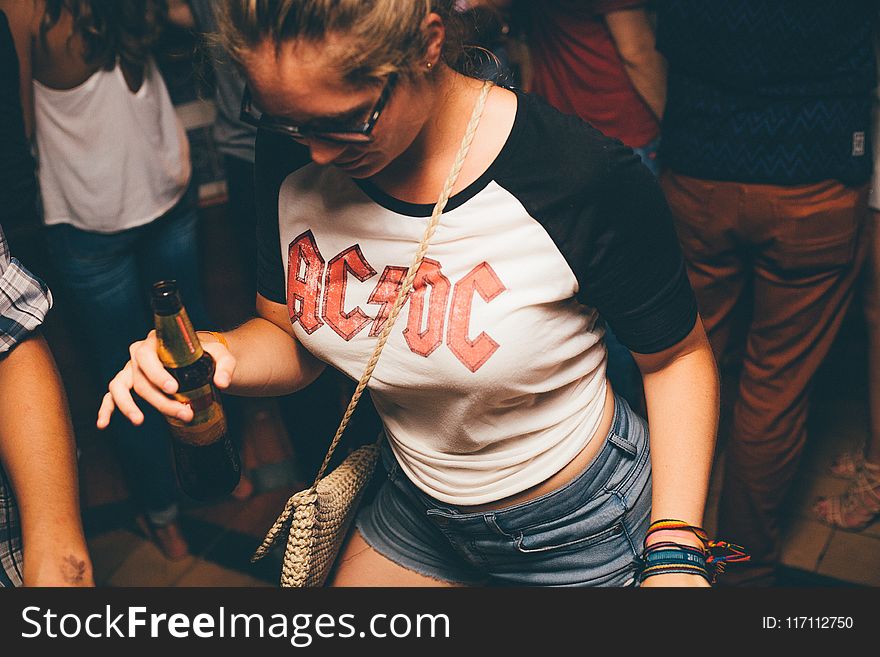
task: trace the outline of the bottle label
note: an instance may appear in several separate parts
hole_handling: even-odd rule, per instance
[[[190,320],[185,309],[181,308],[179,312],[173,315],[154,315],[154,321],[156,328],[158,340],[157,352],[161,361],[166,368],[181,368],[196,362],[203,354],[203,350]]]
[[[212,385],[208,384],[187,392],[175,394],[175,398],[179,401],[190,405],[194,413],[193,421],[186,422],[170,417],[166,418],[170,426],[172,434],[179,440],[185,443],[198,446],[204,446],[214,443],[225,435],[227,430],[225,415]]]

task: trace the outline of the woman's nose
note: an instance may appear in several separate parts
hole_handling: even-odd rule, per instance
[[[325,141],[318,139],[309,139],[309,146],[312,161],[319,165],[327,165],[337,160],[339,156],[345,149],[347,145]]]

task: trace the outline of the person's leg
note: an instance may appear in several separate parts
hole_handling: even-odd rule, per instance
[[[128,348],[132,342],[142,339],[151,328],[140,286],[133,246],[140,229],[109,235],[84,232],[68,225],[47,228],[47,237],[54,264],[62,277],[63,287],[55,293],[66,294],[89,339],[89,347],[102,382],[106,384],[125,364],[129,357]],[[140,404],[146,418],[141,426],[135,426],[119,415],[111,425],[119,458],[135,501],[151,517],[169,520],[175,515],[177,491],[165,425],[159,414]]]
[[[850,476],[856,479],[843,494],[817,501],[814,510],[819,519],[831,525],[844,529],[857,530],[866,527],[880,514],[880,212],[874,211],[866,233],[869,244],[869,253],[866,267],[863,303],[867,330],[868,394],[870,423],[868,439],[863,451],[856,456],[849,454],[838,460],[836,472]]]
[[[866,451],[866,458],[870,463],[880,466],[880,211],[873,211],[871,219],[869,269],[865,290],[864,305],[868,336],[868,348],[870,431],[869,441]]]
[[[734,313],[743,291],[747,277],[747,263],[743,254],[743,246],[737,239],[741,191],[738,185],[700,180],[664,171],[660,181],[674,218],[677,232],[685,259],[689,279],[696,296],[700,314],[716,358],[720,362],[730,340]]]
[[[198,234],[198,216],[192,192],[188,192],[186,196],[166,214],[145,226],[136,246],[137,261],[142,287],[148,292],[154,282],[165,279],[177,280],[183,303],[191,320],[196,328],[214,329],[207,312],[202,291]]]
[[[753,558],[740,579],[771,577],[778,559],[778,530],[780,509],[799,463],[806,436],[805,428],[811,379],[829,350],[848,308],[863,257],[858,240],[864,217],[866,197],[863,190],[851,190],[834,181],[788,188],[748,185],[747,223],[753,224],[755,234],[767,233],[755,262],[754,309],[748,335],[719,507],[719,535],[744,546]]]
[[[342,548],[334,573],[327,586],[336,587],[460,587],[466,585],[433,578],[408,569],[392,561],[372,548],[358,531],[353,531]]]

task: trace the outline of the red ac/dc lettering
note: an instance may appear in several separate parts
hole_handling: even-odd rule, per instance
[[[379,335],[390,314],[391,308],[396,298],[400,286],[407,272],[407,267],[387,266],[383,272],[377,285],[368,299],[368,303],[380,305],[379,309],[370,332],[370,336],[375,337]]]
[[[346,314],[344,310],[345,294],[347,285],[348,273],[353,274],[359,281],[363,282],[374,276],[376,272],[365,259],[358,244],[345,250],[331,260],[327,267],[326,280],[324,288],[324,309],[323,318],[334,330],[338,334],[349,342],[366,324],[370,323],[370,319],[358,306]]]
[[[440,262],[426,258],[422,262],[414,280],[413,289],[409,302],[409,312],[407,326],[402,332],[412,352],[427,357],[442,344],[446,308],[451,286],[449,280],[442,274]],[[427,317],[424,319],[428,289],[430,287],[430,299],[427,305]]]
[[[386,266],[367,300],[367,304],[379,306],[373,319],[359,306],[346,310],[346,294],[350,275],[363,283],[377,275],[357,245],[347,248],[331,259],[326,265],[311,231],[306,231],[290,242],[288,268],[288,310],[292,324],[299,323],[307,333],[312,334],[326,323],[342,338],[349,341],[370,325],[369,335],[377,337],[383,328],[406,272],[406,267]],[[499,348],[499,343],[484,331],[471,340],[471,313],[474,297],[478,295],[487,304],[507,289],[487,262],[481,263],[454,285],[443,273],[441,262],[425,257],[416,275],[408,302],[409,306],[403,336],[411,351],[426,358],[445,341],[452,353],[472,372],[476,372]],[[452,298],[447,327],[446,312]]]
[[[449,347],[462,363],[475,372],[493,355],[500,345],[483,331],[474,341],[468,338],[473,296],[477,292],[485,302],[490,302],[506,289],[492,268],[485,262],[476,267],[456,284],[453,296],[447,343]]]
[[[325,261],[321,255],[311,231],[309,230],[301,234],[291,242],[288,252],[288,279],[287,296],[289,317],[292,324],[299,323],[307,333],[311,334],[323,325],[319,315],[318,305],[321,298],[321,285],[324,273]]]

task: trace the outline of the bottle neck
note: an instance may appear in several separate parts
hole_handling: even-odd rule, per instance
[[[199,360],[203,355],[203,349],[184,307],[177,312],[169,315],[155,313],[154,318],[158,341],[158,355],[164,366],[168,368],[179,368],[187,366]]]

